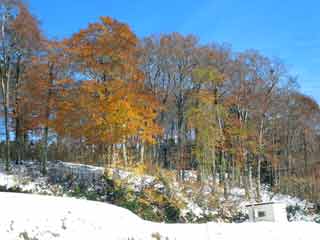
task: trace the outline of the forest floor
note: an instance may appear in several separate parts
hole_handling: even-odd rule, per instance
[[[245,205],[251,202],[244,199],[244,189],[236,187],[232,188],[228,200],[224,199],[220,188],[198,187],[195,183],[192,171],[187,174],[188,181],[183,187],[173,180],[169,181],[170,176],[162,174],[158,176],[150,176],[142,173],[141,169],[126,171],[115,168],[105,170],[102,168],[78,164],[65,163],[58,161],[48,163],[48,176],[42,177],[39,171],[39,163],[32,161],[24,161],[22,165],[13,165],[9,174],[4,171],[4,166],[0,163],[0,193],[0,203],[0,239],[44,240],[55,239],[113,239],[173,239],[247,239],[288,239],[292,240],[305,239],[314,239],[320,232],[320,226],[314,222],[320,216],[311,212],[312,204],[306,201],[286,195],[273,193],[265,188],[262,192],[262,201],[272,201],[286,203],[293,211],[288,213],[289,220],[295,222],[281,223],[258,223],[253,225],[247,221]],[[154,223],[156,222],[178,223],[174,224]],[[234,222],[245,222],[238,225]],[[31,194],[19,194],[17,193],[33,193]],[[73,198],[83,198],[78,200]]]

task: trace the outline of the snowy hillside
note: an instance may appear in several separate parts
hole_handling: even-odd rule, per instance
[[[220,189],[207,187],[199,188],[196,182],[191,180],[186,184],[182,185],[173,180],[169,181],[162,176],[151,176],[135,172],[130,172],[117,169],[107,169],[108,178],[104,173],[104,168],[95,167],[86,165],[65,163],[58,161],[48,163],[48,177],[42,177],[39,171],[38,161],[24,161],[22,165],[13,165],[9,174],[4,171],[4,166],[0,163],[0,191],[9,192],[24,192],[44,195],[72,197],[111,203],[128,209],[146,220],[171,223],[241,222],[246,221],[247,210],[245,206],[251,202],[245,199],[244,189],[235,187],[231,189],[228,201],[224,199]],[[264,188],[262,192],[262,201],[284,202],[290,209],[288,216],[291,221],[319,221],[319,214],[312,211],[312,205],[306,201],[286,195],[275,194]],[[189,177],[192,178],[192,172]]]
[[[15,240],[19,239],[26,240],[58,240],[62,239],[69,240],[85,239],[102,240],[154,239],[185,240],[204,239],[225,240],[236,239],[240,240],[244,239],[277,240],[283,239],[298,240],[307,240],[318,239],[320,232],[319,224],[311,223],[292,223],[282,224],[264,223],[252,224],[248,223],[240,224],[219,224],[215,223],[203,224],[170,224],[153,223],[142,220],[127,210],[108,204],[89,201],[66,198],[61,198],[23,194],[4,193],[0,193],[1,204],[0,207],[0,240]]]

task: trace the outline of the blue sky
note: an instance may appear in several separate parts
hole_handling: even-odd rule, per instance
[[[218,0],[107,0],[29,0],[31,10],[41,21],[43,30],[48,36],[58,38],[67,37],[82,28],[86,27],[89,22],[94,22],[101,16],[111,16],[121,21],[128,23],[134,31],[140,37],[156,33],[177,31],[186,34],[191,33],[197,35],[203,43],[213,41],[221,43],[230,43],[235,51],[241,51],[247,49],[256,49],[270,57],[276,56],[283,60],[289,67],[290,72],[298,75],[301,91],[312,96],[320,103],[320,83],[317,78],[320,74],[320,1],[314,0]]]

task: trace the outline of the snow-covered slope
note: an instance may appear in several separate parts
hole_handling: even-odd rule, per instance
[[[129,236],[131,231],[133,231],[132,223],[138,225],[142,223],[142,220],[128,210],[109,204],[90,201],[78,200],[70,198],[62,198],[24,194],[4,193],[0,193],[0,232],[0,240],[11,239],[17,239],[20,235],[20,239],[24,239],[22,235],[29,236],[30,239],[37,239],[41,240],[52,239],[109,239],[108,234],[111,239],[120,239],[123,228],[120,226],[127,226]]]
[[[219,240],[245,239],[246,240],[281,240],[285,239],[296,240],[308,240],[319,239],[320,229],[319,225],[314,223],[287,223],[283,224],[267,223],[262,223],[252,224],[248,223],[238,224],[220,224],[216,223],[202,224],[170,224],[153,223],[144,221],[127,210],[121,208],[110,204],[94,202],[69,198],[62,198],[24,194],[0,193],[0,240],[15,240],[20,239],[27,240],[68,240],[80,240],[84,239],[99,240],[118,240],[139,239],[198,240],[206,239]]]
[[[48,162],[48,176],[43,178],[39,170],[40,166],[38,161],[23,161],[22,165],[13,165],[9,174],[4,169],[4,164],[0,161],[0,191],[28,192],[36,194],[56,196],[71,196],[105,202],[111,202],[130,209],[145,219],[156,221],[200,223],[209,221],[222,222],[238,222],[245,221],[247,210],[246,205],[253,202],[245,200],[245,192],[243,188],[233,187],[230,192],[228,201],[225,201],[223,193],[219,187],[212,188],[208,186],[200,188],[195,181],[196,177],[195,173],[190,171],[187,173],[190,180],[185,184],[178,184],[170,174],[164,177],[160,175],[152,176],[141,173],[134,168],[130,171],[126,171],[116,168],[106,169],[107,180],[105,177],[104,168],[86,165],[56,161],[52,161]],[[290,221],[320,221],[320,217],[319,213],[315,212],[313,204],[301,199],[273,192],[264,185],[261,191],[263,201],[272,201],[284,203],[293,210],[288,212]],[[178,219],[173,215],[167,215],[161,207],[169,203],[175,207],[180,209],[180,214]],[[143,205],[140,204],[138,208],[132,204],[133,200],[139,203],[148,201],[148,209]],[[118,194],[118,200],[114,196],[117,191],[126,191],[122,197]],[[167,196],[170,202],[158,201],[162,196]],[[145,189],[151,189],[153,195],[145,194]],[[116,183],[120,184],[118,188],[114,187]]]

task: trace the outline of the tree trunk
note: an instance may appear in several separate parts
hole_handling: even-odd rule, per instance
[[[213,149],[212,152],[212,166],[211,164],[212,169],[211,167],[212,177],[213,178],[212,181],[213,185],[216,185],[216,179],[217,175],[216,170],[217,172],[216,167],[216,156],[215,149]]]
[[[5,156],[5,167],[6,171],[9,171],[10,169],[10,136],[9,127],[8,120],[9,122],[8,115],[8,106],[6,102],[4,108],[4,112],[5,130],[6,139]]]
[[[10,171],[10,143],[9,122],[9,88],[11,69],[10,59],[7,55],[6,52],[7,53],[4,39],[6,39],[6,34],[5,27],[7,23],[8,15],[8,8],[4,9],[5,13],[2,14],[1,30],[2,46],[2,51],[3,53],[1,67],[2,65],[1,74],[1,91],[3,99],[4,122],[5,132],[5,167],[6,171]]]
[[[223,183],[224,189],[224,196],[225,200],[228,200],[229,192],[229,165],[225,158],[225,153],[223,152],[224,166],[225,170],[224,168],[224,179]]]
[[[257,169],[256,186],[256,198],[259,203],[261,200],[261,157],[259,154],[257,161],[258,161],[257,165]]]
[[[17,154],[16,155],[16,164],[20,164],[22,159],[22,147],[22,143],[21,139],[22,135],[21,128],[21,122],[20,103],[20,58],[22,57],[18,56],[18,58],[16,68],[16,73],[15,92],[15,110],[14,108],[15,114],[14,113],[15,121],[15,150]]]
[[[183,101],[181,95],[182,94],[180,94],[177,101],[177,125],[178,131],[177,135],[178,141],[178,162],[177,166],[178,178],[179,181],[184,181],[184,169],[183,162],[184,164],[183,147],[184,138],[183,129],[184,118],[183,107]]]
[[[116,146],[114,143],[112,146],[112,160],[111,165],[114,166],[116,165],[116,150],[117,152]]]
[[[231,157],[231,169],[232,167],[231,172],[232,172],[231,183],[232,188],[235,184],[236,176],[236,171],[235,167],[236,169],[235,160],[233,157],[233,155],[229,156]]]
[[[42,166],[41,170],[43,175],[46,175],[47,173],[47,169],[48,153],[48,136],[49,130],[47,124],[44,129],[44,153],[43,155]]]
[[[251,193],[253,189],[253,185],[252,170],[252,165],[249,161],[248,164],[248,181],[249,185],[250,195],[251,197]]]
[[[245,171],[244,175],[245,179],[245,183],[246,198],[250,201],[252,198],[251,194],[252,188],[252,168],[250,162],[249,157],[246,151],[246,149],[244,155],[245,162],[244,171]]]
[[[228,179],[227,166],[225,158],[225,154],[223,150],[220,150],[219,153],[220,167],[219,178],[220,184],[222,184],[224,192],[224,197],[227,201],[228,197],[228,182],[227,184]]]
[[[247,166],[244,166],[243,171],[244,178],[243,179],[244,187],[245,191],[245,195],[246,199],[250,201],[251,200],[251,196],[249,187],[248,168]]]
[[[127,167],[128,165],[127,149],[126,145],[126,141],[127,140],[123,139],[122,148],[123,158],[124,162],[124,166]]]
[[[45,175],[47,174],[47,170],[48,152],[48,139],[49,129],[50,111],[51,111],[50,107],[50,103],[52,95],[52,88],[51,90],[54,80],[53,69],[54,65],[50,64],[49,69],[49,86],[47,94],[46,105],[46,113],[45,111],[46,120],[45,118],[46,121],[44,129],[44,155],[42,161],[42,174]]]
[[[6,144],[6,151],[5,155],[6,163],[6,171],[9,171],[10,169],[11,156],[10,155],[10,136],[9,121],[9,117],[10,97],[9,99],[10,93],[9,95],[10,91],[11,69],[11,65],[10,63],[9,68],[7,74],[6,84],[3,85],[5,85],[4,98],[4,114],[5,126]]]
[[[260,124],[259,135],[259,149],[257,161],[257,169],[256,186],[256,198],[259,203],[261,200],[261,193],[260,195],[261,189],[261,164],[263,152],[263,136],[264,120],[262,119]]]
[[[145,146],[143,141],[141,141],[140,148],[140,164],[144,164],[144,158]]]
[[[303,133],[303,143],[304,159],[304,164],[305,174],[307,173],[308,165],[308,156],[307,147],[306,134],[306,130],[304,130]]]
[[[16,164],[20,164],[22,159],[22,146],[21,135],[20,118],[19,116],[16,116],[15,121],[16,121],[15,132],[15,147],[17,155],[16,158]]]

